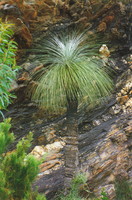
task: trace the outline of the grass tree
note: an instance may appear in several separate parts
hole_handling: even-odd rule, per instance
[[[87,42],[87,38],[85,34],[74,32],[70,34],[52,35],[45,41],[43,48],[43,56],[42,54],[43,61],[47,69],[42,73],[38,79],[38,83],[33,94],[33,98],[38,104],[46,109],[56,111],[65,108],[67,113],[67,131],[65,151],[65,180],[67,186],[78,170],[79,159],[78,158],[78,133],[77,112],[79,105],[86,101],[90,104],[93,104],[97,102],[97,100],[105,96],[109,95],[112,88],[112,81],[103,65],[97,56],[92,56],[95,55],[94,48],[95,46],[92,44]]]

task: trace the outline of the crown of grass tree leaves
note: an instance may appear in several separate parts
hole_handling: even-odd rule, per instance
[[[49,38],[45,42],[43,48],[43,53],[42,57],[44,65],[48,67],[44,70],[39,77],[36,76],[38,82],[34,91],[33,98],[39,105],[47,109],[58,110],[63,107],[67,108],[68,104],[68,100],[77,100],[79,104],[83,102],[87,102],[90,104],[94,104],[99,98],[104,97],[109,95],[113,87],[113,83],[110,77],[107,72],[108,71],[103,65],[103,64],[97,55],[95,50],[96,44],[88,43],[86,34],[82,33],[73,32],[69,34],[53,35],[51,34]]]
[[[11,39],[13,35],[13,31],[11,27],[14,25],[12,24],[11,24],[3,22],[0,20],[0,113],[2,113],[1,110],[6,109],[7,107],[11,102],[11,98],[12,98],[16,97],[10,92],[12,81],[15,80],[16,76],[16,71],[17,71],[19,67],[17,66],[16,65],[16,59],[15,59],[17,48],[17,43],[13,40]]]

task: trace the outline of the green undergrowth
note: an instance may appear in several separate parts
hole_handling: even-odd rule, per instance
[[[78,174],[73,180],[71,184],[71,187],[65,196],[63,193],[59,194],[56,198],[56,200],[110,200],[105,190],[103,189],[100,194],[100,196],[99,198],[95,197],[89,197],[91,196],[91,192],[87,189],[85,189],[89,187],[88,186],[86,182],[87,180],[85,175],[83,174]],[[115,196],[114,200],[131,200],[132,198],[132,187],[131,182],[130,184],[127,180],[120,178],[122,179],[117,179],[116,177],[115,186]],[[81,188],[83,188],[83,192],[82,190]],[[85,195],[83,194],[84,192],[85,194]],[[82,187],[85,186],[87,187]],[[83,195],[84,197],[81,196]]]
[[[67,195],[62,194],[64,193],[58,195],[56,199],[57,200],[73,200],[71,199],[76,200],[85,200],[85,199],[80,197],[79,192],[79,187],[81,184],[85,184],[86,183],[86,179],[84,175],[80,174],[74,178],[71,184],[71,188],[70,189],[68,193],[67,191]]]
[[[32,133],[29,133],[26,138],[24,138],[18,142],[17,146],[15,147],[17,148],[12,151],[7,153],[5,153],[7,150],[9,146],[14,140],[14,134],[10,132],[11,125],[10,123],[10,119],[7,119],[0,123],[0,200],[46,200],[44,196],[36,194],[32,191],[32,184],[38,174],[41,161],[38,160],[33,156],[29,154],[28,153],[33,137]]]
[[[31,145],[33,137],[32,133],[29,133],[27,137],[19,141],[16,147],[16,149],[10,152],[6,153],[9,146],[15,139],[14,134],[10,132],[11,126],[10,119],[7,119],[0,123],[0,157],[0,200],[46,200],[45,196],[37,193],[37,192],[32,191],[32,184],[36,177],[39,171],[39,165],[41,161],[36,160],[33,156],[28,154],[29,149]],[[107,193],[103,190],[99,198],[94,198],[90,197],[90,192],[88,188],[86,175],[82,174],[78,174],[73,180],[70,188],[68,192],[64,195],[65,192],[60,194],[56,196],[56,200],[109,200]],[[129,182],[127,180],[117,179],[115,183],[116,195],[115,200],[128,200],[132,199],[132,189]]]
[[[58,195],[56,199],[57,200],[109,200],[109,199],[106,192],[103,190],[101,193],[101,197],[99,198],[89,198],[90,191],[89,191],[85,189],[84,188],[84,192],[87,192],[87,196],[86,194],[87,197],[82,197],[81,193],[84,193],[80,191],[81,185],[83,188],[83,185],[86,185],[87,178],[86,177],[84,174],[80,174],[76,176],[73,180],[71,184],[71,188],[70,189],[68,193],[67,191],[67,195],[61,194]]]

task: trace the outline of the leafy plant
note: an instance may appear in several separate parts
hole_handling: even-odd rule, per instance
[[[46,200],[46,197],[43,195],[38,194],[36,198],[36,200]]]
[[[101,200],[109,200],[107,193],[103,190],[102,189],[101,195],[102,195],[100,199]]]
[[[11,28],[12,24],[4,23],[0,20],[0,113],[2,109],[6,109],[7,107],[11,102],[11,98],[12,98],[16,97],[10,92],[12,81],[15,80],[16,76],[16,71],[18,70],[18,66],[16,66],[16,62],[15,57],[17,49],[17,43],[11,39],[13,35],[13,32]]]
[[[10,119],[6,119],[4,122],[0,123],[0,144],[2,144],[0,151],[0,200],[33,200],[33,193],[31,187],[32,183],[36,177],[39,171],[39,167],[40,161],[36,160],[32,155],[28,155],[27,152],[29,148],[31,145],[32,137],[32,133],[31,133],[26,137],[28,138],[23,138],[17,145],[17,149],[13,151],[8,153],[4,153],[5,150],[12,141],[13,143],[14,137],[13,133],[10,133]],[[38,195],[37,194],[35,200],[46,200],[44,196]]]

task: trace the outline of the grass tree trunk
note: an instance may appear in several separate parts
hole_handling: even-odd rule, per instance
[[[69,102],[67,109],[67,133],[66,137],[65,154],[65,188],[68,188],[70,185],[71,181],[76,174],[78,170],[79,159],[78,142],[78,129],[77,116],[77,112],[78,102],[76,101],[71,101],[73,102]]]

